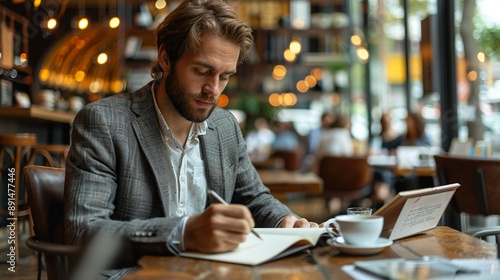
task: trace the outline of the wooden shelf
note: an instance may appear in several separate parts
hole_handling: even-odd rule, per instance
[[[51,110],[36,105],[32,105],[32,106],[28,108],[6,107],[1,107],[0,114],[0,118],[8,118],[43,121],[49,122],[66,123],[72,123],[73,120],[76,114],[71,112],[67,112]]]

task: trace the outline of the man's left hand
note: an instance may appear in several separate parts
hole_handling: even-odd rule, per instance
[[[292,215],[288,215],[287,217],[286,215],[278,226],[280,228],[316,228],[320,226],[317,223],[313,222],[309,222],[309,221],[303,218],[298,219],[298,218]]]

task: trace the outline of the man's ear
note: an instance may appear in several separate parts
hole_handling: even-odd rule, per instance
[[[164,73],[164,76],[166,76],[170,70],[171,65],[170,60],[168,54],[163,46],[161,46],[158,53],[158,60],[159,64],[162,69]]]

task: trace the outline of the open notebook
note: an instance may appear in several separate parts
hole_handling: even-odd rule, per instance
[[[210,254],[191,252],[183,252],[179,255],[183,257],[187,257],[249,265],[256,265],[281,258],[295,253],[312,246],[316,245],[322,234],[326,234],[325,228],[253,228],[262,237],[262,241],[252,234],[249,234],[246,241],[241,244],[236,250],[226,253]]]
[[[381,236],[389,239],[394,240],[413,235],[433,228],[437,226],[452,197],[457,189],[460,185],[456,183],[452,184],[403,192],[398,193],[395,197],[374,213],[373,215],[379,215],[384,217],[384,226]]]

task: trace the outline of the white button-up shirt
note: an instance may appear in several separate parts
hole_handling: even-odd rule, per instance
[[[167,155],[167,166],[165,166],[165,171],[167,175],[168,196],[169,200],[166,209],[165,217],[184,217],[178,227],[174,236],[175,243],[180,242],[180,249],[183,250],[182,237],[186,220],[188,216],[199,214],[205,210],[207,198],[207,182],[205,172],[204,163],[202,159],[198,136],[206,134],[207,122],[197,123],[193,123],[190,129],[187,141],[184,147],[175,139],[158,106],[154,92],[154,84],[152,90],[155,109],[162,136],[164,140],[164,147]]]

